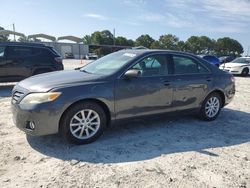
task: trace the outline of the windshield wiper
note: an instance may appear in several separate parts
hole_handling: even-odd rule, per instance
[[[84,72],[90,74],[91,74],[91,73],[83,69],[77,69],[80,70],[82,72]]]

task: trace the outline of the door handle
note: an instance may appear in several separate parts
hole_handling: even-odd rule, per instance
[[[207,76],[206,79],[206,81],[211,82],[212,81],[212,77],[211,76]]]
[[[172,83],[168,80],[164,80],[162,81],[165,86],[168,86]]]

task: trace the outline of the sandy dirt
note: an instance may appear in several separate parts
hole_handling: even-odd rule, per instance
[[[107,130],[101,138],[94,143],[88,145],[76,146],[67,143],[57,135],[38,137],[27,136],[13,125],[10,107],[10,98],[11,90],[14,84],[9,83],[0,85],[0,187],[95,187],[222,187],[250,187],[250,78],[236,77],[237,92],[232,103],[224,108],[217,120],[210,122],[203,122],[192,116],[181,116],[160,118],[156,117],[150,120],[136,120],[120,124]],[[64,63],[67,70],[81,66],[80,62],[67,60]]]

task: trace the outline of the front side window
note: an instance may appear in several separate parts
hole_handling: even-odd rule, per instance
[[[142,77],[155,76],[167,75],[168,73],[168,68],[167,59],[165,55],[155,55],[146,58],[141,61],[133,66],[132,69],[137,69],[141,71],[141,75]]]
[[[173,55],[173,60],[175,72],[175,74],[193,74],[206,73],[209,71],[206,68],[199,63],[192,59],[188,57],[181,56],[177,56]]]
[[[4,57],[5,53],[5,47],[0,46],[0,57]]]
[[[232,63],[236,63],[245,64],[249,64],[250,62],[250,58],[236,58],[236,59],[232,61]]]

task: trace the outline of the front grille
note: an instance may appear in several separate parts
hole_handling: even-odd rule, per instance
[[[23,97],[24,93],[19,91],[15,91],[13,94],[12,98],[12,102],[15,103],[19,102],[22,97]]]

